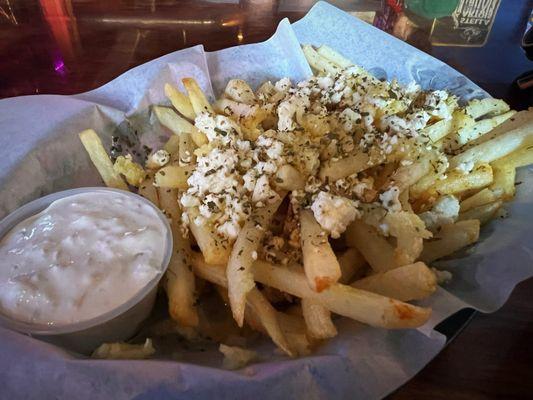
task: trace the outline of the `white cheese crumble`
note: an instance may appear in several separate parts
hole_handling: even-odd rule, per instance
[[[423,212],[419,216],[424,222],[428,230],[434,231],[443,225],[455,222],[459,214],[460,208],[459,200],[454,195],[447,195],[438,199],[430,211]]]
[[[378,196],[382,204],[382,206],[390,212],[394,212],[401,211],[402,208],[399,199],[400,191],[398,187],[393,186]]]
[[[357,209],[357,203],[346,198],[332,195],[328,193],[320,191],[311,206],[311,209],[317,221],[323,229],[330,233],[332,238],[339,238],[341,234],[345,231],[348,225],[360,215]]]

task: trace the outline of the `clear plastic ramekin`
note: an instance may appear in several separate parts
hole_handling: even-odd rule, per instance
[[[57,192],[32,201],[19,208],[0,221],[0,239],[4,237],[10,230],[25,219],[42,211],[50,205],[53,201],[73,195],[96,191],[115,192],[128,196],[132,196],[148,205],[154,209],[166,228],[166,237],[163,262],[161,266],[161,272],[125,303],[97,317],[75,323],[52,326],[44,324],[34,324],[16,320],[0,313],[0,325],[11,329],[63,347],[69,350],[84,354],[88,354],[101,344],[105,342],[113,342],[126,340],[132,337],[138,330],[141,324],[150,314],[155,302],[158,284],[167,269],[172,252],[172,233],[167,219],[161,211],[150,202],[142,197],[132,193],[121,190],[101,187],[87,187]]]

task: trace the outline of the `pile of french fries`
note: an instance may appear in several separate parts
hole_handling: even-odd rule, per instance
[[[267,334],[281,350],[290,356],[307,355],[315,342],[337,335],[332,312],[378,328],[415,328],[427,322],[432,310],[408,303],[428,297],[436,290],[441,274],[427,265],[478,241],[481,225],[502,214],[502,204],[514,198],[516,168],[533,163],[533,111],[512,112],[504,101],[490,98],[472,101],[461,107],[457,98],[441,91],[431,92],[379,80],[326,46],[319,47],[303,46],[303,51],[316,76],[296,87],[286,80],[264,84],[255,92],[244,80],[230,80],[222,98],[211,104],[194,79],[182,79],[186,94],[167,83],[165,93],[173,106],[152,106],[158,121],[171,135],[167,143],[148,157],[142,166],[126,154],[112,162],[94,130],[80,132],[81,140],[106,185],[126,190],[132,188],[163,210],[171,222],[175,247],[165,281],[170,316],[182,326],[202,330],[198,315],[198,288],[209,282],[230,308],[236,323]],[[199,171],[199,165],[231,133],[254,148],[266,137],[283,143],[285,160],[266,176],[265,182],[275,192],[271,201],[252,201],[234,238],[217,231],[218,223],[202,216],[198,205],[183,206],[182,196],[191,192],[191,176]],[[332,229],[316,213],[337,212],[344,208],[350,211]],[[213,138],[199,119],[228,121],[232,132],[216,129]],[[327,211],[315,205],[320,192],[336,201]],[[210,192],[197,194],[200,204]]]

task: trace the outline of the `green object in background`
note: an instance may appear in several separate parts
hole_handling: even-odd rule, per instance
[[[429,19],[441,18],[443,17],[452,15],[452,14],[459,4],[459,0],[405,0],[405,8],[409,10],[413,13],[424,18]]]

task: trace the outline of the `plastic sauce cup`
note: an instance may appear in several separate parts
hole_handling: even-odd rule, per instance
[[[32,201],[19,208],[0,221],[0,239],[19,223],[45,209],[56,200],[78,194],[98,191],[117,192],[123,195],[132,196],[150,206],[154,209],[166,228],[166,241],[161,244],[165,247],[161,272],[125,303],[97,317],[70,324],[63,324],[55,326],[22,322],[4,315],[0,312],[0,325],[76,352],[88,354],[104,342],[114,342],[127,340],[137,332],[141,324],[150,314],[154,306],[158,284],[167,269],[172,252],[172,234],[168,221],[162,212],[150,202],[142,197],[132,193],[121,190],[101,187],[88,187],[57,192]]]

